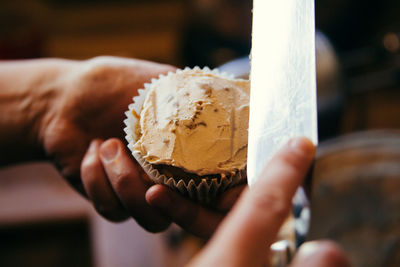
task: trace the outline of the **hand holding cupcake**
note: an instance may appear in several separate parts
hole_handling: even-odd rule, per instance
[[[128,145],[134,156],[146,171],[154,182],[165,184],[194,199],[204,202],[210,202],[221,192],[230,187],[245,180],[245,174],[247,151],[247,138],[249,103],[249,81],[233,78],[214,70],[194,68],[177,71],[153,80],[151,84],[146,84],[145,90],[139,90],[140,94],[129,107],[125,121]]]

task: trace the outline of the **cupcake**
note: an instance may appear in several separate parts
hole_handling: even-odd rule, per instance
[[[250,84],[248,80],[238,79],[233,78],[214,70],[196,68],[192,69],[186,68],[153,80],[151,84],[146,84],[144,90],[139,90],[139,96],[133,99],[134,103],[130,105],[127,113],[126,126],[125,130],[129,148],[136,159],[154,182],[164,184],[188,196],[201,202],[210,202],[221,192],[245,179],[246,173],[247,146]]]

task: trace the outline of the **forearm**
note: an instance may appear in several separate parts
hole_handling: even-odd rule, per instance
[[[61,93],[58,83],[58,78],[61,73],[77,62],[72,61],[55,59],[38,59],[36,60],[4,61],[0,61],[0,160],[0,164],[5,164],[21,160],[37,159],[43,155],[43,151],[39,136],[42,127],[42,123],[47,114],[50,106],[54,105],[54,101]]]

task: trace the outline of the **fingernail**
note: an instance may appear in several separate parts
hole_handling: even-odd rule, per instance
[[[315,253],[318,251],[318,247],[319,247],[317,242],[306,242],[308,243],[304,243],[300,248],[297,254],[297,257],[300,259],[306,259],[310,257]]]
[[[298,137],[290,140],[289,143],[290,147],[294,149],[297,153],[304,155],[311,155],[313,156],[315,152],[315,146],[308,138],[302,137]]]
[[[100,148],[100,155],[103,160],[110,161],[114,160],[118,154],[119,150],[119,146],[117,142],[115,140],[111,140],[103,143]]]
[[[170,207],[170,205],[172,201],[167,191],[160,187],[163,185],[156,185],[154,186],[153,186],[148,190],[146,194],[146,198],[149,204],[154,207],[162,209],[168,207]]]

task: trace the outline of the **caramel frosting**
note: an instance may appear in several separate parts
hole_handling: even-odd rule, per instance
[[[133,148],[140,153],[146,161],[152,164],[165,164],[181,168],[187,172],[200,175],[220,174],[224,176],[234,173],[245,168],[247,155],[249,104],[249,81],[240,79],[229,79],[212,72],[198,69],[187,69],[161,78],[153,83],[145,99],[140,116],[140,138]]]

